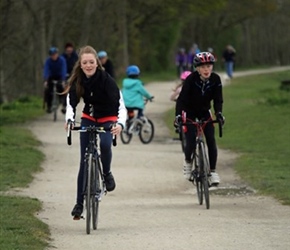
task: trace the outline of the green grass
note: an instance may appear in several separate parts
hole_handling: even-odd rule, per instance
[[[0,196],[1,211],[0,216],[0,236],[0,248],[7,250],[20,250],[45,249],[48,245],[47,243],[49,239],[49,230],[47,225],[43,223],[34,216],[41,208],[41,204],[38,200],[20,197],[12,196]]]
[[[44,156],[37,148],[40,144],[35,138],[30,131],[24,128],[19,127],[15,126],[10,127],[6,126],[2,126],[0,129],[0,147],[1,153],[0,186],[0,190],[3,191],[16,187],[25,187],[31,182],[33,178],[32,174],[40,170],[40,165],[44,158]]]
[[[20,124],[30,120],[44,114],[44,110],[42,108],[42,101],[40,98],[32,97],[23,97],[13,102],[5,104],[0,105],[0,126],[4,126],[5,125],[9,126],[12,124]]]
[[[41,107],[41,100],[37,98],[28,97],[30,98],[23,98],[14,102],[0,106],[0,161],[1,165],[0,172],[0,191],[6,191],[11,188],[22,187],[26,187],[32,181],[34,173],[41,170],[40,165],[44,158],[44,155],[37,148],[40,144],[29,130],[23,127],[23,123],[39,116],[44,113]],[[36,218],[34,214],[41,209],[41,204],[38,200],[25,197],[10,196],[0,195],[0,219],[1,223],[0,230],[1,230],[0,249],[43,249],[48,245],[47,241],[49,236],[48,226]]]
[[[231,150],[241,153],[241,157],[239,157],[235,164],[235,168],[239,175],[262,194],[270,195],[276,198],[284,204],[290,205],[290,152],[289,148],[290,134],[290,92],[280,90],[280,80],[290,79],[290,72],[279,73],[246,77],[233,79],[232,84],[224,88],[224,114],[226,117],[226,124],[224,128],[224,135],[222,139],[218,139],[218,145]],[[171,127],[174,115],[173,109],[165,115],[166,121]]]

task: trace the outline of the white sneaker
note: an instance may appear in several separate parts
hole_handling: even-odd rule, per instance
[[[220,179],[219,175],[215,172],[211,172],[211,176],[209,177],[209,181],[210,185],[218,185],[220,183]]]
[[[184,161],[184,163],[183,174],[185,179],[188,180],[190,179],[192,171],[192,162],[190,162]]]

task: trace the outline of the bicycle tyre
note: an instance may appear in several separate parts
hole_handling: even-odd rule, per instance
[[[54,90],[52,103],[53,117],[53,121],[55,122],[57,121],[57,117],[58,103],[58,99],[55,92],[57,90]]]
[[[99,200],[97,196],[96,197],[97,193],[101,190],[100,187],[100,183],[99,164],[100,164],[98,160],[94,159],[93,176],[95,176],[95,179],[93,183],[94,185],[94,194],[92,198],[92,225],[94,230],[97,230],[98,222],[99,203]]]
[[[196,163],[197,167],[196,166],[197,171],[196,178],[195,177],[196,185],[198,200],[199,204],[202,205],[203,203],[203,194],[204,196],[203,187],[204,189],[203,185],[201,171],[202,168],[203,170],[203,158],[201,157],[202,153],[202,150],[200,144],[198,144],[198,149],[195,158]]]
[[[151,142],[154,136],[154,126],[153,122],[149,119],[147,119],[147,122],[142,124],[140,129],[139,136],[140,140],[143,144],[147,144]],[[144,137],[147,134],[149,134],[149,137],[147,138]],[[144,133],[145,135],[143,135],[143,131]]]
[[[122,131],[120,135],[121,140],[123,144],[129,144],[132,138],[132,134],[129,134],[127,130],[128,129],[129,129],[128,127],[127,129]]]
[[[210,204],[209,189],[208,178],[209,168],[209,164],[208,162],[206,153],[204,143],[199,144],[201,145],[203,162],[202,181],[203,185],[204,195],[206,207],[208,209],[210,208]]]
[[[92,168],[93,168],[92,164],[93,160],[93,156],[91,152],[89,155],[87,166],[87,184],[86,201],[86,233],[89,234],[90,234],[90,229],[91,229],[90,225],[91,221],[91,205],[92,201],[91,192],[91,186]]]

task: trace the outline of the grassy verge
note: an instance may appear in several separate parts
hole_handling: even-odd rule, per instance
[[[290,72],[279,73],[239,78],[232,80],[232,84],[224,88],[224,113],[226,117],[226,125],[224,128],[224,137],[218,140],[218,144],[224,148],[233,150],[242,154],[235,164],[235,168],[242,178],[261,193],[275,197],[284,204],[290,205],[290,160],[289,145],[290,131],[289,127],[290,121],[290,113],[289,109],[290,101],[290,92],[279,90],[281,80],[290,79]],[[166,114],[165,118],[169,126],[172,126],[172,120],[174,116],[172,109]]]
[[[0,106],[0,157],[1,161],[0,178],[0,191],[6,191],[10,188],[19,187],[26,187],[33,179],[33,173],[40,170],[40,165],[45,156],[37,149],[39,143],[30,131],[19,126],[27,121],[43,114],[41,107],[41,100],[34,98],[23,98],[12,103]],[[41,209],[41,204],[38,200],[24,197],[0,195],[0,219],[1,223],[0,230],[1,237],[0,244],[0,249],[44,249],[47,245],[47,240],[49,236],[48,226],[36,218],[34,214]]]

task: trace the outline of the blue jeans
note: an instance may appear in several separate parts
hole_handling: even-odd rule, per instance
[[[232,78],[233,76],[233,66],[234,62],[233,61],[229,61],[225,63],[226,72],[229,77]]]
[[[87,133],[80,133],[80,155],[81,153],[80,162],[80,166],[78,175],[77,186],[77,203],[79,204],[83,204],[83,198],[84,200],[83,193],[84,178],[85,164],[84,165],[85,158],[85,152],[87,147],[89,143],[89,134]],[[100,140],[101,162],[103,167],[103,171],[105,175],[109,173],[110,172],[112,156],[112,152],[111,148],[112,142],[112,135],[110,131],[105,132],[107,133],[101,133],[99,134]],[[102,126],[106,128],[109,128],[112,123],[113,122],[108,122],[100,124],[97,123],[87,119],[82,118],[81,122],[81,126]]]

